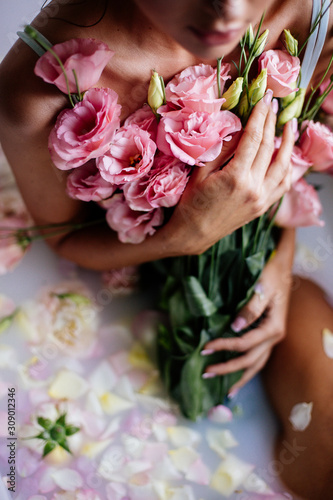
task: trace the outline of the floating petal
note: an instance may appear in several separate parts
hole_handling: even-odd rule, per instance
[[[328,328],[324,328],[322,332],[323,347],[326,355],[330,358],[333,359],[333,332],[331,332]]]
[[[66,370],[62,370],[56,375],[55,379],[51,385],[48,392],[49,396],[56,399],[76,399],[82,396],[88,389],[88,385],[86,381],[80,376],[74,372]]]
[[[126,400],[111,392],[106,392],[108,393],[103,394],[100,398],[101,405],[106,414],[113,414],[124,411],[128,410],[134,406],[133,402]]]
[[[190,481],[203,485],[208,485],[210,481],[211,475],[211,474],[207,466],[202,462],[201,458],[198,458],[197,460],[190,465],[186,473],[185,477]]]
[[[186,446],[173,450],[169,450],[169,455],[172,461],[176,468],[182,472],[186,473],[188,469],[199,457],[198,453],[193,449],[187,446]]]
[[[217,405],[209,410],[208,414],[208,418],[212,421],[218,423],[226,423],[232,421],[233,415],[232,411],[227,406],[223,405]]]
[[[200,434],[196,431],[187,427],[181,426],[173,426],[167,428],[168,435],[170,440],[173,445],[178,447],[196,445],[200,442],[201,438]]]
[[[66,491],[74,491],[79,488],[83,486],[83,480],[80,474],[76,470],[67,468],[69,469],[61,469],[53,472],[52,477],[55,483],[61,488]]]
[[[223,495],[228,496],[232,494],[246,479],[253,470],[254,466],[247,463],[243,461],[237,457],[231,454],[229,454],[225,460],[221,463],[216,471],[213,476],[211,482],[211,487],[216,490]]]
[[[308,403],[303,402],[295,405],[292,409],[290,414],[289,419],[292,424],[293,429],[297,431],[303,431],[307,428],[310,423],[313,404],[312,402]]]
[[[221,458],[225,458],[227,454],[227,449],[238,445],[238,443],[229,429],[218,430],[214,429],[208,429],[206,436],[207,441],[210,448],[214,450]]]

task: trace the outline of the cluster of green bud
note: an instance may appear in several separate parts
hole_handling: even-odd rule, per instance
[[[285,29],[284,30],[286,46],[286,47],[290,55],[293,56],[297,57],[298,55],[298,42],[291,34],[289,30]]]
[[[297,91],[295,96],[293,100],[282,110],[278,117],[277,125],[280,127],[284,125],[288,122],[294,118],[299,118],[302,112],[305,97],[306,89],[302,88]]]
[[[230,110],[236,107],[239,102],[243,89],[243,77],[238,77],[231,85],[229,88],[222,96],[225,100],[225,101],[222,105],[222,109],[225,110]]]
[[[152,110],[156,114],[158,108],[164,104],[165,104],[165,90],[163,78],[159,76],[157,72],[153,71],[148,90],[148,103]]]
[[[267,86],[267,70],[268,69],[264,68],[257,77],[253,80],[248,89],[248,91],[244,90],[240,103],[239,108],[240,115],[244,117],[248,116],[255,104],[261,100],[265,94]]]

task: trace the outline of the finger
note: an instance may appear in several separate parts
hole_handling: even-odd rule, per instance
[[[205,373],[210,374],[215,376],[229,374],[241,370],[245,370],[257,364],[261,358],[267,360],[272,348],[273,343],[269,340],[265,341],[267,342],[262,343],[249,351],[243,355],[228,361],[224,363],[220,363],[212,365],[207,366]]]
[[[250,170],[252,164],[256,157],[263,138],[263,133],[267,115],[270,110],[270,105],[265,104],[264,100],[260,100],[255,106],[246,125],[233,159],[233,166],[243,169],[247,165]]]
[[[274,151],[274,143],[276,124],[276,116],[272,109],[268,113],[266,119],[263,134],[262,140],[252,167],[252,171],[254,178],[259,179],[263,178],[269,169]]]
[[[257,363],[246,370],[244,372],[241,377],[230,389],[228,395],[232,397],[234,395],[248,382],[256,375],[260,372],[266,363],[269,357],[270,353],[268,351],[267,356],[264,355],[259,359]]]
[[[275,159],[270,166],[267,173],[266,177],[268,181],[272,181],[276,185],[277,181],[281,182],[281,172],[283,173],[282,182],[291,169],[291,157],[294,145],[295,140],[295,136],[293,130],[293,122],[292,120],[285,125],[282,138],[281,145],[278,151]]]
[[[268,329],[264,327],[260,327],[253,330],[244,334],[240,337],[224,338],[216,339],[206,344],[205,348],[202,352],[202,355],[207,355],[212,354],[219,351],[230,351],[245,352],[250,350],[262,343],[266,340],[272,338],[281,336],[277,333],[275,335],[275,329]]]
[[[265,295],[264,290],[261,283],[257,283],[254,290],[254,294],[248,303],[240,310],[235,319],[231,325],[232,330],[237,333],[243,330],[255,322],[263,313],[267,308],[269,304],[270,299]]]

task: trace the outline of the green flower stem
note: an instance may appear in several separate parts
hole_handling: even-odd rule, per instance
[[[217,78],[218,94],[218,98],[221,98],[221,85],[220,81],[221,67],[223,57],[221,57],[217,59]]]
[[[253,62],[255,58],[254,56],[255,48],[256,43],[259,37],[259,35],[263,22],[265,14],[265,12],[261,17],[258,28],[256,32],[255,38],[250,51],[249,56],[242,75],[240,76],[243,76],[246,87],[248,86],[248,77],[249,71]]]

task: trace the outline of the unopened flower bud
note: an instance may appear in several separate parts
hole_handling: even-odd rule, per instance
[[[248,29],[245,34],[245,42],[247,45],[250,50],[252,46],[254,41],[254,37],[253,28],[251,24],[250,24]]]
[[[148,90],[148,103],[151,108],[155,113],[158,108],[164,104],[164,84],[162,79],[155,70],[153,71]]]
[[[225,101],[222,105],[222,109],[225,110],[230,110],[234,108],[238,103],[242,92],[243,86],[243,79],[242,77],[238,77],[232,84],[229,88],[222,96],[225,100]]]
[[[290,88],[294,88],[295,90],[296,91],[292,92],[286,96],[281,99],[282,104],[283,108],[287,107],[295,98],[298,90],[296,82],[290,83]]]
[[[304,102],[305,94],[306,89],[302,88],[297,91],[295,99],[281,112],[278,118],[278,126],[282,126],[294,118],[298,118],[301,114]]]
[[[298,53],[298,42],[291,34],[289,30],[285,29],[284,30],[286,45],[287,49],[290,55],[293,56],[297,57]]]
[[[254,50],[253,57],[259,57],[262,53],[265,47],[267,40],[269,32],[269,31],[267,28],[258,38],[254,46]]]
[[[256,79],[252,82],[249,88],[249,101],[251,106],[253,106],[261,99],[262,99],[266,91],[267,85],[267,68],[264,68],[260,73]]]

